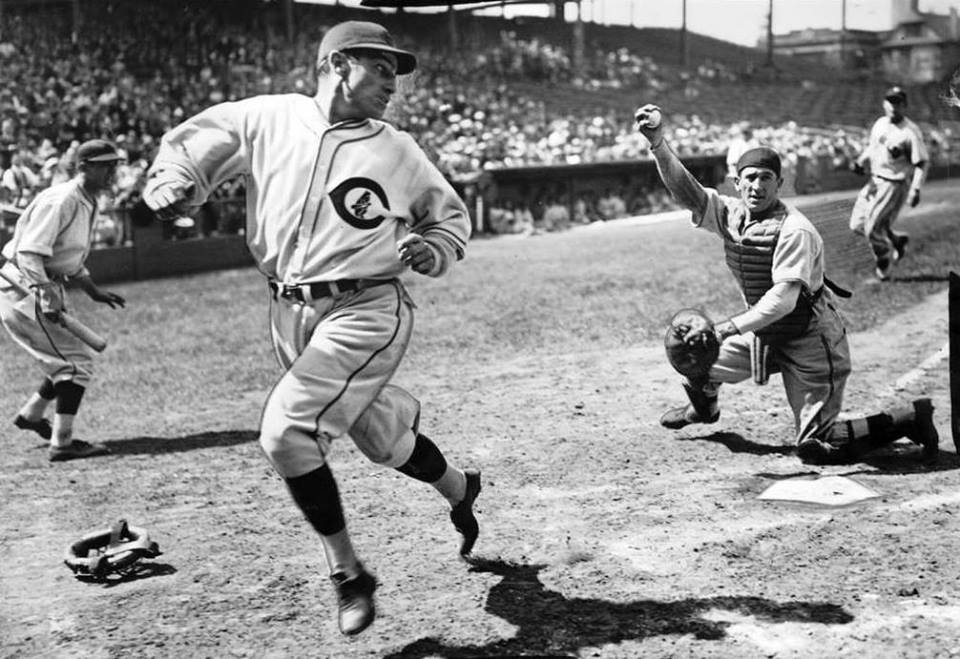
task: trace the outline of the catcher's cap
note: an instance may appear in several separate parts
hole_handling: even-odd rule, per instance
[[[755,147],[744,152],[737,161],[736,168],[737,173],[747,167],[754,167],[765,168],[773,171],[779,178],[781,175],[781,160],[777,151],[769,147]]]
[[[95,139],[84,142],[77,148],[77,160],[79,163],[92,162],[105,162],[118,161],[123,159],[113,144],[105,140],[99,139]]]
[[[376,23],[363,21],[345,21],[330,28],[324,35],[318,48],[318,62],[327,58],[331,52],[355,49],[370,49],[384,51],[392,53],[398,58],[397,74],[402,75],[410,73],[416,69],[417,61],[415,54],[395,47],[393,38],[386,28]]]
[[[899,102],[905,104],[907,103],[907,96],[905,91],[900,86],[894,86],[885,91],[884,99],[893,102]]]

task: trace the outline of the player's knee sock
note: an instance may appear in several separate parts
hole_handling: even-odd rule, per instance
[[[314,529],[320,535],[330,573],[344,572],[351,578],[359,573],[359,563],[346,528],[338,487],[329,466],[325,464],[319,468],[302,476],[285,479],[286,483],[294,501]]]
[[[440,449],[428,438],[422,434],[418,434],[413,451],[407,462],[396,469],[402,473],[416,479],[430,484],[453,505],[459,503],[466,494],[466,476],[462,471],[448,464]]]
[[[841,446],[845,445],[856,456],[869,452],[887,445],[902,436],[898,431],[892,417],[884,412],[867,417],[844,420],[834,424],[829,438],[832,443]]]
[[[30,398],[18,413],[28,420],[37,421],[41,419],[48,406],[56,396],[53,383],[49,378],[44,378],[38,390],[32,394]]]
[[[71,381],[61,381],[52,385],[56,396],[56,411],[54,417],[51,443],[55,446],[64,446],[69,444],[72,440],[74,420],[85,392],[86,388]]]

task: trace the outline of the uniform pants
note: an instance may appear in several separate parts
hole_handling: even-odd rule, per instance
[[[286,371],[269,394],[262,414],[260,442],[269,460],[285,480],[306,474],[322,466],[332,440],[347,434],[371,461],[396,468],[408,461],[413,450],[421,404],[403,389],[389,383],[407,349],[413,326],[413,303],[398,280],[386,284],[305,303],[273,298],[270,309],[271,333],[276,356]]]
[[[35,295],[22,296],[4,280],[0,278],[0,321],[14,341],[33,357],[46,377],[53,382],[71,381],[80,386],[86,387],[90,382],[93,371],[93,352],[81,340],[61,326],[49,321],[38,313]],[[7,263],[4,272],[13,276],[20,276],[18,271]]]
[[[805,335],[770,347],[769,372],[781,374],[786,395],[794,416],[797,443],[809,437],[827,440],[842,408],[845,385],[851,371],[851,359],[845,328],[829,293],[825,291],[814,307],[815,314]],[[708,375],[710,383],[705,387],[705,391],[716,390],[721,383],[738,383],[752,376],[752,355],[753,333],[730,337],[722,344],[719,357]]]
[[[855,202],[850,221],[850,230],[867,237],[876,260],[888,259],[891,257],[897,235],[893,230],[893,226],[906,200],[908,189],[905,181],[892,181],[872,175],[868,184],[863,186]]]

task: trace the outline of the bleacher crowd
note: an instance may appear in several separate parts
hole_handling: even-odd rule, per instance
[[[21,209],[43,187],[72,176],[71,152],[83,140],[99,136],[114,140],[125,154],[115,197],[103,203],[118,206],[134,204],[160,136],[182,119],[214,103],[261,93],[296,92],[312,94],[314,49],[327,25],[322,21],[301,21],[294,40],[287,40],[265,12],[229,12],[224,5],[161,0],[153,3],[100,2],[86,5],[86,22],[97,27],[71,35],[69,12],[55,9],[20,13],[4,11],[0,25],[0,203]],[[403,82],[386,118],[413,134],[451,180],[468,181],[493,168],[649,159],[646,142],[633,130],[629,105],[616,112],[553,105],[550,87],[562,84],[585,90],[624,89],[634,98],[655,98],[669,90],[681,90],[689,105],[672,109],[669,138],[683,156],[725,153],[739,124],[718,121],[689,110],[706,86],[734,84],[741,73],[719,62],[704,61],[688,69],[664,64],[625,48],[588,50],[580,77],[575,74],[568,48],[539,38],[525,39],[506,29],[495,40],[452,53],[442,45],[420,40],[413,47],[424,62],[412,86]],[[528,208],[495,207],[495,231],[527,233],[670,207],[669,198],[654,192],[630,209],[619,191],[605,191],[591,200],[575,200],[573,218],[559,202],[546,205],[563,208],[533,218]],[[830,156],[840,168],[861,148],[867,127],[824,129],[789,123],[763,126],[762,117],[754,117],[754,137],[779,149],[791,163],[804,156]],[[236,231],[240,224],[235,216],[200,222],[202,231]],[[97,240],[103,245],[123,242],[122,225],[98,227]],[[228,198],[243,193],[235,184],[219,194]],[[931,135],[935,151],[950,140]],[[543,93],[530,94],[529,82],[541,83]]]

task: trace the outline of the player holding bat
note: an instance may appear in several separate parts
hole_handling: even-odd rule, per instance
[[[16,427],[33,432],[50,441],[49,460],[61,461],[107,454],[106,446],[73,438],[73,423],[92,373],[93,354],[90,345],[64,325],[65,303],[64,282],[69,278],[93,300],[116,308],[125,306],[125,300],[117,294],[100,289],[94,282],[84,264],[90,249],[91,231],[97,215],[97,196],[113,185],[120,156],[112,144],[103,140],[91,140],[80,145],[77,152],[78,173],[72,180],[45,189],[25,208],[16,225],[13,237],[2,249],[4,261],[0,273],[0,320],[12,339],[36,360],[44,374],[40,387],[22,407],[14,420]],[[52,425],[45,415],[47,408],[56,399]]]

